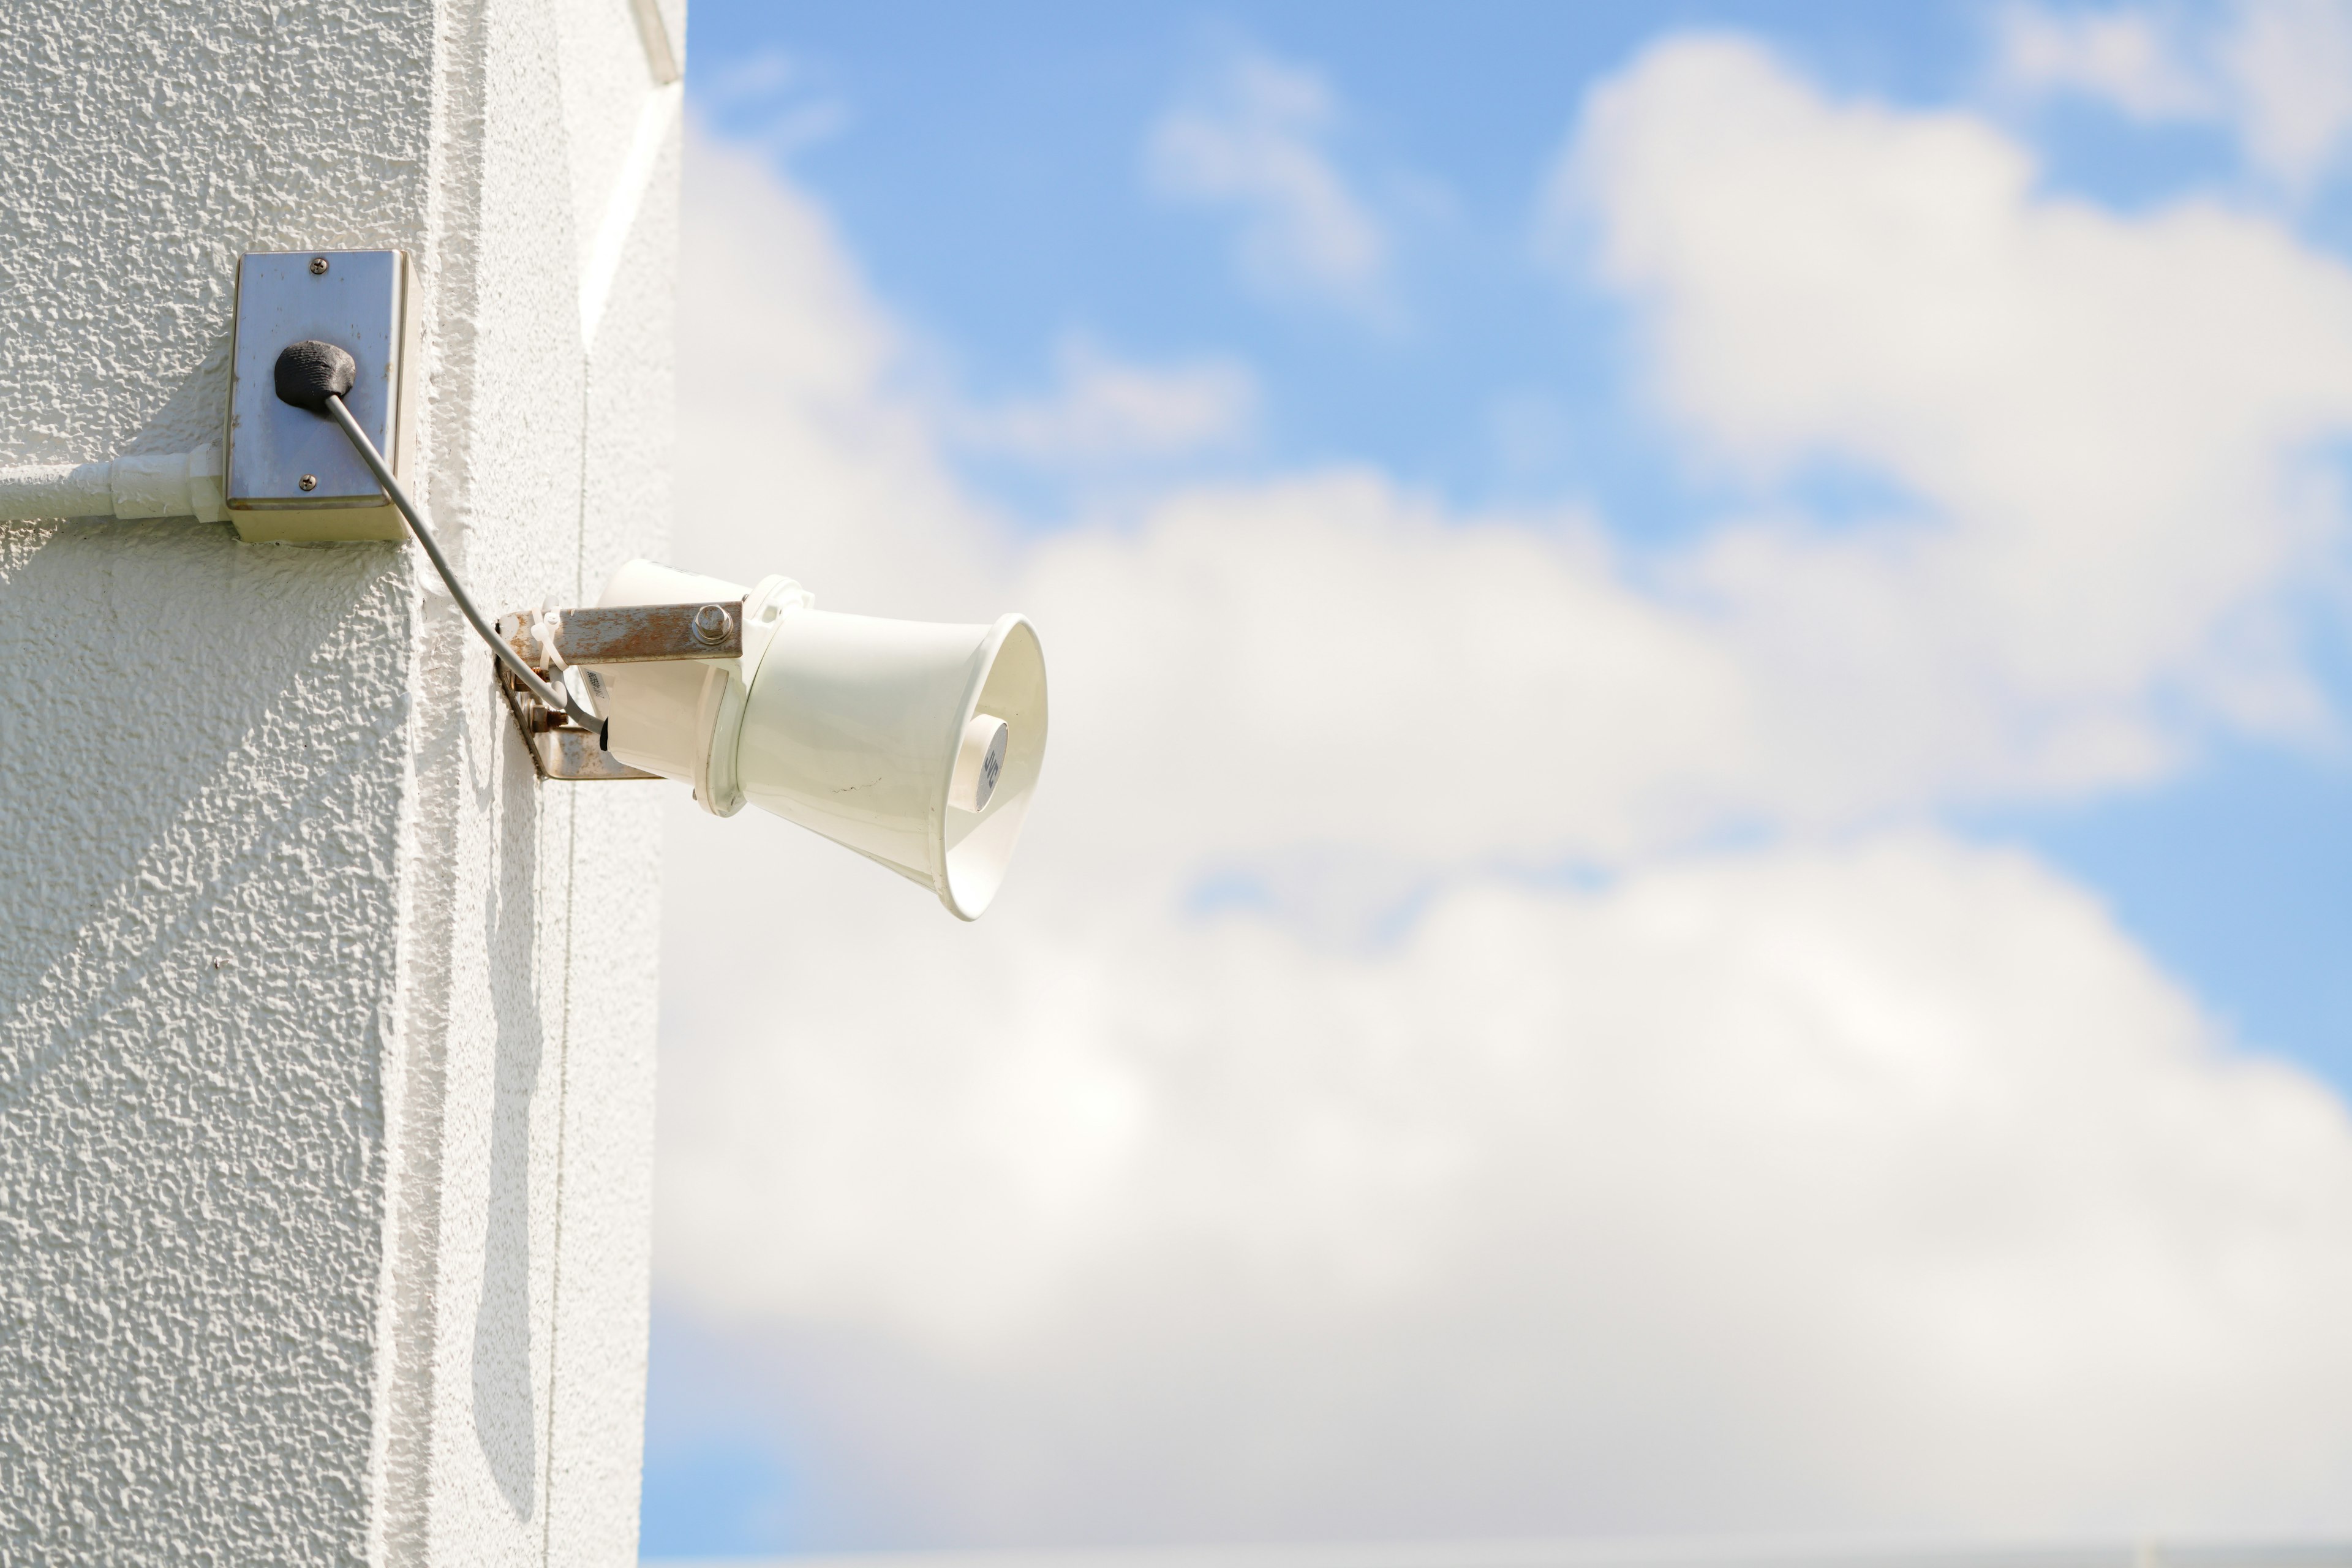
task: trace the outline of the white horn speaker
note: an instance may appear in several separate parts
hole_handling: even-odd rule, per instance
[[[816,832],[934,889],[951,912],[975,920],[997,894],[1039,775],[1048,731],[1043,654],[1032,626],[1016,614],[985,626],[898,621],[815,611],[809,595],[787,578],[768,577],[751,589],[635,560],[613,574],[599,605],[744,600],[744,642],[740,659],[586,666],[592,696],[609,722],[609,748],[623,763],[690,784],[705,809],[728,816],[747,802]]]

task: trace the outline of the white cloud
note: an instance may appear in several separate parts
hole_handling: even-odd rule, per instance
[[[1998,55],[2002,76],[2010,85],[2030,92],[2070,91],[2109,101],[2128,114],[2146,121],[2204,118],[2218,114],[2221,106],[2208,80],[2184,57],[2181,14],[2133,9],[2056,11],[2032,5],[2012,5],[1999,14]]]
[[[1629,554],[1590,518],[1455,515],[1369,469],[1170,494],[1132,521],[1015,543],[943,468],[888,321],[805,197],[708,142],[693,153],[678,560],[740,576],[786,569],[837,609],[974,619],[1015,603],[1037,618],[1055,673],[1055,751],[1021,865],[987,922],[961,928],[906,884],[776,821],[677,814],[670,840],[657,1274],[664,1301],[727,1337],[747,1404],[791,1413],[819,1528],[856,1542],[1733,1530],[2341,1530],[2352,1447],[2352,1134],[2336,1100],[2299,1075],[2245,1057],[2076,889],[2029,860],[1917,825],[1950,800],[2079,791],[2152,773],[2208,726],[2319,723],[2279,605],[2343,530],[2304,449],[2352,426],[2352,278],[2269,225],[2197,206],[2131,220],[2034,195],[2024,153],[1977,121],[1830,102],[1756,48],[1700,39],[1658,48],[1595,96],[1553,187],[1647,323],[1660,400],[1697,454],[1767,474],[1827,457],[1892,478],[1916,505],[1832,531],[1793,513],[1736,519],[1672,552]],[[1188,914],[1188,895],[1213,881],[1264,885],[1269,910]],[[1548,875],[1565,859],[1610,868],[1589,883]]]
[[[1240,216],[1239,261],[1251,280],[1277,296],[1306,298],[1360,310],[1384,308],[1388,242],[1381,226],[1335,164],[1328,142],[1339,115],[1333,94],[1319,75],[1253,54],[1232,58],[1201,93],[1162,116],[1147,147],[1147,170],[1155,187],[1171,198],[1234,209]]]
[[[958,931],[862,866],[741,825],[679,823],[680,896],[719,900],[747,879],[780,896],[688,945],[664,1079],[660,1277],[670,1300],[731,1328],[751,1405],[790,1412],[821,1531],[978,1542],[1857,1529],[1990,1531],[2341,1529],[2340,1474],[2352,1458],[2352,1363],[2339,1325],[2352,1300],[2352,1132],[2329,1098],[2291,1071],[2238,1059],[2085,898],[2025,861],[1929,837],[1664,863],[1593,894],[1470,884],[1441,898],[1392,952],[1320,952],[1246,917],[1140,929],[1110,882],[1029,889],[1030,902],[1100,900],[1085,931],[1025,916]]]
[[[1057,355],[1058,388],[1045,399],[1017,400],[967,411],[954,420],[955,432],[963,445],[1052,467],[1080,468],[1167,459],[1233,447],[1247,436],[1255,416],[1259,392],[1247,367],[1226,358],[1154,367],[1122,362],[1083,338],[1064,342]]]
[[[854,119],[849,104],[827,79],[827,73],[803,58],[773,49],[761,49],[697,73],[694,98],[702,110],[718,113],[732,141],[757,145],[773,158],[793,155],[835,137],[847,128]]]
[[[820,589],[824,605],[912,616],[971,618],[991,603],[1004,572],[990,520],[948,479],[919,400],[896,394],[910,353],[899,331],[869,297],[822,212],[793,187],[775,182],[754,154],[696,134],[682,214],[681,256],[691,260],[678,300],[678,331],[683,353],[679,463],[692,568],[749,582],[781,569]],[[711,527],[692,516],[698,508],[725,515],[730,526]]]
[[[1916,742],[1920,773],[1882,787],[2076,786],[2124,778],[2161,763],[2170,744],[2154,715],[2166,690],[2259,726],[2315,721],[2276,613],[2280,590],[2319,566],[2341,521],[2331,474],[2312,448],[2352,425],[2352,273],[2266,223],[2193,202],[2138,219],[2033,195],[2030,156],[1979,121],[1825,101],[1752,46],[1723,39],[1662,47],[1594,96],[1552,192],[1555,208],[1598,221],[1601,277],[1639,301],[1654,350],[1655,395],[1701,452],[1760,475],[1841,462],[1888,479],[1917,499],[1911,516],[1838,536],[1790,524],[1729,529],[1680,563],[1681,583],[1782,666],[1787,686],[1869,723],[1881,766],[1896,766]],[[1839,721],[1814,710],[1782,739]]]
[[[2310,184],[2341,159],[2352,130],[2352,5],[2341,0],[2240,0],[2236,25],[2221,45],[2222,66],[2236,91],[2247,152],[2254,161],[2296,186]]]
[[[2000,74],[2009,86],[2032,93],[2073,92],[2108,102],[2142,121],[2221,122],[2232,129],[2250,164],[2294,192],[2305,191],[2329,174],[2352,142],[2352,5],[2345,0],[2240,0],[2216,19],[2168,6],[2060,11],[2035,5],[2012,5],[2000,16],[1998,57]]]

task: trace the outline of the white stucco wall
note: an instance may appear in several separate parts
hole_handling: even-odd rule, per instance
[[[166,521],[0,524],[0,1562],[622,1563],[634,1560],[644,1361],[659,784],[541,785],[495,698],[488,659],[412,547],[242,545],[226,525]],[[621,557],[659,550],[667,514],[677,89],[657,86],[628,0],[229,0],[186,6],[47,0],[0,7],[0,466],[177,450],[218,438],[235,258],[252,248],[407,247],[422,281],[425,500],[476,595],[493,607],[579,601]]]

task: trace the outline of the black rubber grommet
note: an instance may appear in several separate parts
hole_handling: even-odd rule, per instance
[[[324,416],[328,395],[347,397],[355,381],[356,365],[352,356],[338,345],[317,340],[307,340],[289,345],[278,358],[275,367],[275,387],[278,397],[287,404]]]

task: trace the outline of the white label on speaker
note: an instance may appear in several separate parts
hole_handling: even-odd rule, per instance
[[[950,780],[949,803],[954,807],[977,814],[986,809],[1001,777],[1009,738],[1009,728],[1003,721],[989,714],[977,714],[966,724]]]
[[[975,810],[984,810],[992,795],[1001,775],[1009,737],[1009,726],[999,723],[982,763],[976,794]]]

